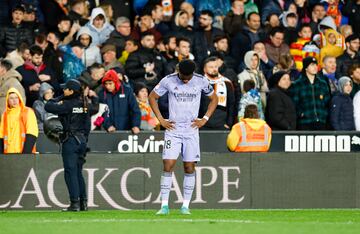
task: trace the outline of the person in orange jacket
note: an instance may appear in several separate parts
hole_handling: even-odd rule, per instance
[[[259,119],[257,106],[254,104],[250,104],[246,106],[245,111],[244,118],[238,123],[233,126],[232,129],[227,138],[227,146],[231,152],[267,152],[270,147],[272,135],[272,131],[270,127],[266,123],[264,120]]]
[[[14,88],[10,88],[7,93],[6,98],[6,109],[2,115],[0,127],[0,153],[8,154],[11,153],[27,153],[27,154],[36,152],[35,145],[38,135],[38,127],[36,117],[34,111],[30,108],[25,106],[25,104],[19,91]]]

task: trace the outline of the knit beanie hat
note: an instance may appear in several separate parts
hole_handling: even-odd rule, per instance
[[[278,84],[278,83],[282,77],[286,74],[288,74],[287,72],[283,71],[279,71],[275,73],[270,77],[268,84],[269,86],[269,88],[273,88],[277,86]]]
[[[315,59],[317,58],[311,57],[307,57],[303,59],[303,71],[305,71],[305,70],[309,65],[313,63],[318,64],[317,60]]]

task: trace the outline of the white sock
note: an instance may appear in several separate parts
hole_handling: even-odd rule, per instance
[[[192,195],[195,185],[195,172],[191,174],[189,174],[185,173],[184,177],[183,188],[183,204],[182,206],[186,208],[189,208],[189,206]]]
[[[172,172],[163,172],[163,174],[161,177],[161,201],[162,203],[161,207],[166,206],[168,206],[168,203],[170,191],[172,183]]]

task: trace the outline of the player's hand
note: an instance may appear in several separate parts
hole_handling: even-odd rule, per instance
[[[165,128],[167,130],[174,130],[175,128],[175,122],[165,119],[161,120],[160,121],[161,126]]]
[[[202,119],[196,118],[198,119],[195,119],[192,123],[191,127],[195,128],[199,128],[198,129],[205,125],[207,121],[207,120],[203,118]]]

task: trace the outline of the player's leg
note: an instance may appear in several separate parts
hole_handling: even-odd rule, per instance
[[[162,154],[163,160],[163,169],[160,186],[161,190],[161,209],[156,213],[161,215],[165,214],[169,214],[169,209],[168,204],[170,192],[172,184],[172,175],[177,158],[180,153],[181,149],[181,138],[170,134],[165,133],[164,145],[163,156]]]
[[[195,163],[200,161],[200,154],[199,139],[198,134],[195,134],[184,138],[183,153],[184,178],[183,183],[183,204],[181,208],[181,214],[190,214],[189,206],[195,185]]]

